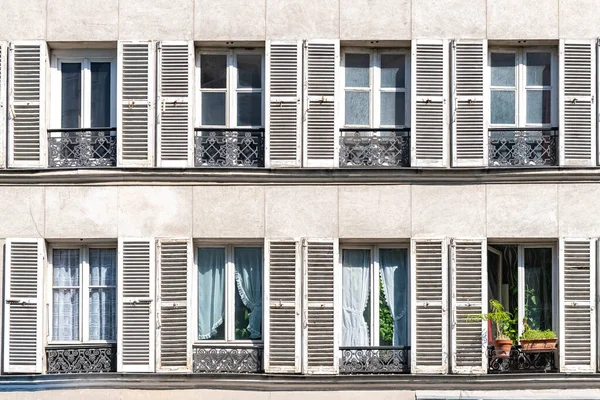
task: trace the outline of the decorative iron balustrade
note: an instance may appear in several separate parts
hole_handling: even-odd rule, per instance
[[[530,351],[524,352],[519,344],[512,347],[509,355],[497,355],[493,345],[488,347],[488,373],[542,372],[558,372],[555,361],[557,349],[546,351]]]
[[[46,346],[47,374],[74,373],[89,373],[116,372],[117,368],[116,363],[116,345],[95,345],[71,346],[56,345],[54,346]]]
[[[340,374],[361,374],[392,373],[410,373],[410,347],[378,346],[380,347],[339,347],[342,353],[342,357],[340,361]]]
[[[340,130],[340,150],[339,154],[341,167],[410,167],[410,128],[392,129],[393,128],[371,129],[350,129],[345,128]]]
[[[517,129],[503,128],[489,128],[489,167],[511,167],[544,166],[553,166],[557,165],[558,128],[521,128]]]
[[[52,129],[48,130],[49,150],[49,166],[56,168],[106,167],[116,167],[117,140],[116,133],[116,128],[74,128],[72,129]]]
[[[263,371],[263,348],[253,346],[237,347],[209,347],[193,346],[193,372],[198,373],[255,373]]]
[[[224,128],[196,128],[195,143],[195,167],[264,167],[264,129]]]

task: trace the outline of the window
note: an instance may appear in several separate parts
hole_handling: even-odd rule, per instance
[[[344,52],[343,58],[344,74],[344,101],[343,105],[344,125],[348,127],[379,128],[387,127],[396,128],[409,126],[410,108],[410,63],[408,51],[396,50],[357,50],[349,49]]]
[[[342,273],[342,346],[409,346],[409,275],[408,252],[406,248],[376,247],[360,247],[344,248],[341,253]]]
[[[51,273],[52,297],[50,314],[52,323],[50,337],[53,342],[84,342],[93,341],[114,342],[116,338],[116,309],[117,305],[116,292],[116,248],[64,246],[51,248]]]
[[[257,128],[263,126],[263,112],[264,62],[262,52],[243,50],[228,50],[226,51],[200,51],[198,56],[199,82],[200,94],[198,100],[198,120],[202,127],[253,127]]]
[[[197,248],[196,268],[197,296],[197,340],[202,341],[212,340],[221,341],[260,340],[262,336],[262,304],[263,252],[262,247],[253,247],[225,245],[226,246],[202,247]]]

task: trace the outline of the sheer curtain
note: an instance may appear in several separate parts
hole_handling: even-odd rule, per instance
[[[262,248],[235,248],[234,255],[236,281],[238,291],[244,305],[250,309],[248,330],[250,333],[250,339],[261,338],[262,310]]]
[[[79,340],[79,256],[80,252],[79,249],[55,249],[53,252],[53,320],[52,324],[53,340],[60,341],[70,341]]]
[[[342,283],[343,287],[342,306],[342,346],[369,346],[369,336],[367,323],[363,315],[368,303],[370,281],[369,277],[370,265],[370,250],[352,250],[348,249],[342,251]]]
[[[199,248],[198,253],[198,339],[202,340],[209,339],[216,335],[218,327],[223,324],[224,319],[225,291],[225,248]]]
[[[116,340],[116,253],[114,249],[89,249],[89,256],[90,278],[90,313],[89,330],[90,340]]]
[[[409,329],[407,314],[408,314],[409,292],[407,257],[407,249],[380,249],[380,273],[383,285],[386,301],[390,310],[393,321],[393,346],[409,346],[408,327]]]

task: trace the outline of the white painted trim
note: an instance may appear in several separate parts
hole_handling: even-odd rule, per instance
[[[7,121],[7,105],[8,101],[7,92],[7,83],[8,79],[7,75],[8,67],[7,69],[8,58],[7,54],[8,48],[8,43],[5,41],[0,41],[0,168],[6,168],[6,153],[7,145],[6,147],[8,130]]]

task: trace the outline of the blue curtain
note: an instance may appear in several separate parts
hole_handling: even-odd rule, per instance
[[[261,338],[262,312],[262,248],[241,248],[237,247],[234,252],[235,269],[237,288],[241,299],[245,306],[250,309],[248,330],[250,334],[251,339]]]
[[[409,346],[409,341],[408,307],[409,301],[409,290],[407,256],[407,249],[380,249],[380,273],[383,285],[385,297],[394,322],[393,327],[393,346]]]
[[[218,327],[223,324],[224,319],[225,301],[225,248],[199,248],[198,253],[198,339],[202,340],[209,339],[216,335]]]

